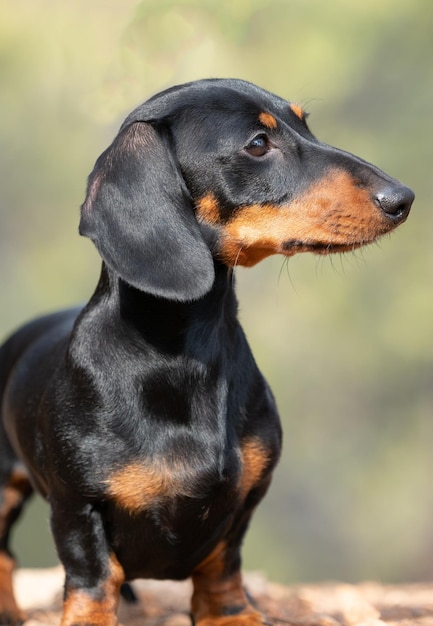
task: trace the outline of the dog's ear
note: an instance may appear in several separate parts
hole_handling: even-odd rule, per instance
[[[214,267],[211,253],[202,236],[192,208],[192,202],[179,168],[170,148],[168,138],[148,122],[136,122],[122,128],[112,145],[100,156],[89,179],[86,199],[81,209],[80,234],[92,239],[107,265],[118,273],[123,280],[139,289],[158,296],[180,301],[196,300],[211,290],[214,279]]]

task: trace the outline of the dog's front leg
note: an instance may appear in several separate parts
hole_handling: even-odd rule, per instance
[[[268,623],[262,614],[255,610],[250,603],[243,588],[240,569],[239,546],[234,546],[225,541],[221,541],[210,554],[196,569],[192,577],[194,590],[192,600],[192,613],[194,626],[262,626]]]
[[[80,624],[80,626],[115,626],[117,622],[117,610],[121,585],[124,581],[124,572],[114,553],[109,547],[101,515],[93,505],[88,503],[75,506],[70,501],[66,503],[62,502],[52,502],[52,528],[58,552],[66,573],[63,614],[61,626],[70,626]]]

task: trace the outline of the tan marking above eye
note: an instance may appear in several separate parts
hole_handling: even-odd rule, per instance
[[[262,124],[267,128],[271,129],[275,129],[277,126],[277,121],[275,117],[271,114],[267,112],[262,112],[259,116],[259,120],[261,124]]]
[[[305,112],[301,105],[297,103],[290,103],[290,108],[295,115],[302,121],[304,121],[305,117]]]

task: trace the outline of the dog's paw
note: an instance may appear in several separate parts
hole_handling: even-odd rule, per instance
[[[271,622],[267,621],[265,617],[261,613],[252,610],[248,610],[235,615],[219,616],[206,616],[198,621],[194,622],[195,626],[271,626]]]

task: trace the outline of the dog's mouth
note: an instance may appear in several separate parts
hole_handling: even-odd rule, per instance
[[[371,240],[358,241],[342,244],[338,244],[327,242],[314,241],[288,240],[281,245],[281,253],[287,256],[291,256],[298,253],[307,252],[320,255],[325,255],[337,253],[344,253],[353,251],[370,243],[371,243]]]

